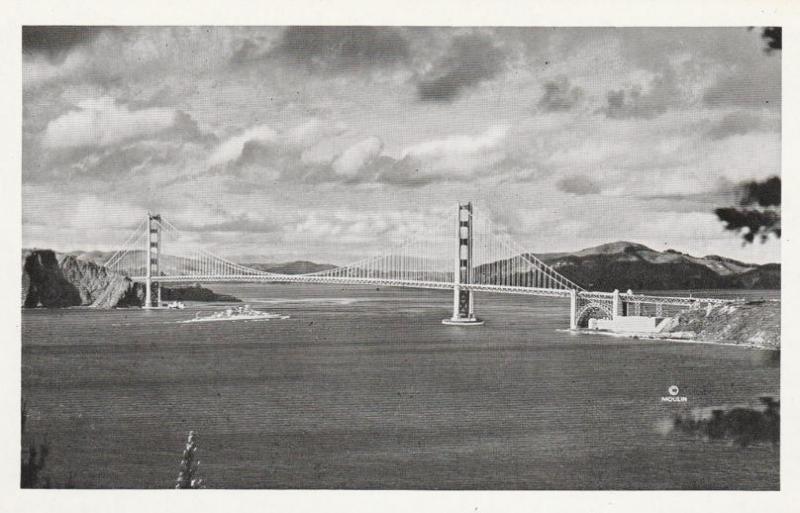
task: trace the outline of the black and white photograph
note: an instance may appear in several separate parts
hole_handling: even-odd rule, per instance
[[[20,264],[9,283],[21,279],[19,341],[6,340],[20,352],[18,447],[19,489],[427,490],[674,491],[779,491],[788,484],[781,479],[782,27],[777,25],[697,26],[545,26],[277,24],[264,17],[254,25],[21,24]]]

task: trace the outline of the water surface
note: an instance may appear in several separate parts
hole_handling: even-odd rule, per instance
[[[760,393],[779,397],[779,368],[767,351],[716,345],[629,340],[556,331],[569,326],[567,300],[478,294],[476,309],[487,325],[473,328],[442,326],[452,300],[448,292],[360,287],[237,284],[215,286],[214,291],[236,295],[257,309],[290,316],[286,320],[182,323],[197,313],[218,310],[222,305],[189,304],[186,310],[169,311],[64,309],[22,312],[22,390],[29,409],[28,435],[47,442],[51,449],[45,473],[58,485],[68,479],[77,487],[173,487],[188,430],[198,432],[202,475],[210,487],[246,488],[625,489],[777,489],[779,485],[779,450],[762,446],[745,448],[664,434],[664,422],[673,414],[695,408],[753,402]],[[674,383],[688,399],[686,404],[660,402]],[[776,297],[775,292],[753,292],[752,297]]]

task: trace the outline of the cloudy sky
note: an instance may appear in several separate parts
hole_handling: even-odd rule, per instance
[[[728,29],[313,28],[179,28],[25,28],[23,35],[23,127],[22,156],[23,247],[48,247],[60,250],[116,248],[148,210],[159,212],[209,250],[228,256],[256,255],[274,261],[304,258],[341,264],[376,251],[390,238],[418,230],[453,211],[456,202],[470,200],[525,247],[537,252],[574,250],[604,242],[627,240],[701,255],[715,253],[758,263],[781,259],[777,241],[743,247],[739,238],[723,229],[711,210],[732,203],[736,183],[780,174],[781,52],[766,53],[758,30]]]

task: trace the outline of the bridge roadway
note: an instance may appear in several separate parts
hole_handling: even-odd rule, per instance
[[[152,276],[152,281],[166,283],[302,283],[352,285],[363,285],[428,289],[453,290],[456,286],[454,282],[408,280],[310,275],[287,275],[266,273],[264,274],[232,275]],[[463,290],[482,292],[536,296],[570,298],[572,290],[503,285],[462,283],[457,285]],[[619,297],[623,302],[632,303],[688,306],[695,304],[721,304],[733,302],[729,299],[682,297],[678,296],[665,296],[619,293]],[[575,295],[585,300],[612,300],[615,293],[578,290]],[[144,281],[146,276],[133,276],[132,281]]]

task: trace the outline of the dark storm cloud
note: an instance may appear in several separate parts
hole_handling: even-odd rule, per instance
[[[601,191],[601,187],[599,183],[584,175],[573,175],[559,180],[556,185],[559,190],[567,193],[581,196],[586,195],[599,194]]]
[[[627,91],[623,90],[611,91],[607,92],[607,105],[603,110],[607,117],[611,119],[623,119],[636,118],[651,119],[666,112],[667,108],[663,102],[656,101],[651,97],[642,93],[640,88],[633,88]]]
[[[89,44],[105,30],[111,29],[111,27],[91,26],[23,26],[22,31],[22,52],[29,55],[40,54],[45,56],[52,61],[62,61],[71,49],[83,45]]]
[[[506,53],[488,37],[479,35],[463,35],[454,39],[447,53],[435,64],[430,72],[418,82],[417,87],[418,98],[422,101],[449,103],[453,101],[467,89],[477,85],[494,77],[504,69],[506,64]]]
[[[212,133],[203,131],[199,126],[196,120],[192,116],[181,110],[175,112],[174,124],[164,134],[175,138],[184,142],[193,142],[208,147],[218,142],[218,137]]]
[[[640,86],[607,92],[607,105],[600,110],[610,119],[628,119],[633,118],[652,119],[666,112],[669,108],[680,106],[682,102],[681,93],[678,87],[674,73],[670,71],[666,71],[653,79],[647,92],[643,92]]]
[[[555,112],[568,111],[577,105],[582,97],[584,91],[579,87],[570,87],[567,77],[562,76],[554,80],[548,81],[543,84],[544,92],[537,105],[541,109],[546,112]]]
[[[749,112],[741,111],[730,113],[725,116],[709,130],[708,135],[713,140],[719,140],[736,135],[744,135],[760,128],[761,124],[761,119],[757,116]]]
[[[313,70],[337,73],[358,71],[391,66],[408,60],[410,56],[409,43],[399,29],[392,27],[345,27],[341,26],[319,27],[288,27],[283,33],[276,46],[270,53],[304,65]],[[258,57],[258,48],[251,41],[246,41],[232,58],[240,63]]]

